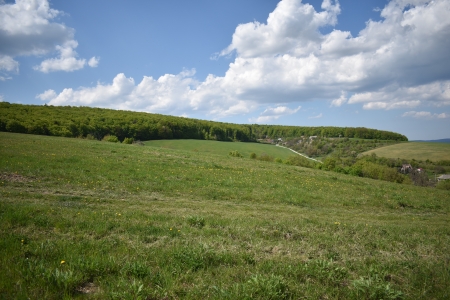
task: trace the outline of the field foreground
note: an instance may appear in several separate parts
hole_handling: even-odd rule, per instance
[[[54,137],[0,133],[0,298],[58,299],[63,298],[125,299],[448,299],[450,295],[450,196],[448,191],[402,185],[268,162],[206,153]]]

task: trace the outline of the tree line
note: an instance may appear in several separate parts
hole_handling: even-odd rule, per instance
[[[193,139],[227,141],[255,142],[259,139],[272,138],[288,138],[304,136],[340,137],[407,141],[406,136],[393,132],[364,128],[338,127],[313,127],[225,123],[157,114],[86,107],[11,104],[7,102],[0,102],[0,131],[43,135],[102,139],[108,135],[116,136],[120,142],[128,138],[139,140],[170,139]]]

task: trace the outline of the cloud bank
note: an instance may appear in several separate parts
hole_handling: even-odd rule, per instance
[[[20,56],[39,56],[59,52],[59,57],[46,59],[39,65],[34,67],[34,69],[45,73],[56,71],[74,71],[82,68],[87,64],[85,59],[78,59],[75,49],[78,45],[74,37],[74,30],[58,22],[52,22],[53,19],[62,14],[59,10],[51,9],[47,0],[16,0],[15,4],[6,4],[0,0],[0,70],[3,80],[10,78],[9,74],[19,72],[19,64],[14,58]],[[90,66],[94,65],[96,66],[95,62],[91,62]]]
[[[341,8],[338,1],[324,0],[320,11],[316,11],[312,6],[299,0],[282,0],[269,16],[266,23],[252,22],[238,25],[232,37],[231,44],[219,53],[218,59],[234,58],[223,78],[210,74],[203,82],[195,78],[195,71],[184,71],[179,74],[166,74],[156,79],[144,76],[141,82],[137,83],[123,74],[118,74],[111,84],[98,84],[94,87],[82,87],[76,90],[68,88],[59,93],[51,90],[37,96],[53,105],[86,105],[153,112],[180,114],[201,111],[215,117],[219,117],[262,111],[259,117],[250,120],[257,122],[268,122],[276,119],[283,114],[295,114],[299,103],[306,101],[320,100],[329,102],[331,107],[339,107],[345,105],[358,105],[367,110],[411,109],[426,106],[441,107],[450,105],[450,61],[448,51],[450,44],[450,0],[392,0],[380,11],[381,21],[368,20],[365,27],[354,37],[350,32],[335,30],[323,35],[319,29],[337,25]],[[64,32],[68,35],[69,30],[55,23],[55,32]],[[50,62],[47,66],[40,65],[41,71],[55,69]],[[77,67],[76,63],[67,62],[68,69]],[[52,10],[47,8],[46,13],[52,15]],[[56,59],[65,60],[61,50],[61,57]],[[14,69],[14,65],[10,63],[9,68]]]

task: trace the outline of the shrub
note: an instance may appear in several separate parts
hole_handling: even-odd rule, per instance
[[[256,153],[252,152],[250,155],[251,160],[252,159],[256,159],[257,157]]]
[[[275,162],[280,163],[282,163],[283,162],[281,158],[275,158]]]
[[[310,168],[314,168],[315,163],[299,155],[292,155],[291,157],[290,155],[286,161],[286,164],[297,166],[305,167]]]
[[[133,138],[125,138],[123,141],[124,144],[133,144],[134,140]]]
[[[112,135],[107,135],[101,140],[108,142],[118,143],[119,141],[119,140],[116,136]]]
[[[236,150],[232,151],[230,151],[229,154],[230,156],[237,157],[244,157]]]
[[[335,169],[336,167],[337,162],[335,158],[329,157],[327,157],[323,162],[322,169],[328,170],[330,171]]]

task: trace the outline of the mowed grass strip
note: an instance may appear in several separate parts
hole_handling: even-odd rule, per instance
[[[287,149],[268,144],[256,143],[230,142],[225,142],[202,140],[151,140],[144,143],[149,146],[164,148],[190,151],[221,155],[228,155],[230,151],[238,151],[244,158],[249,158],[251,153],[254,153],[258,156],[266,154],[274,158],[279,158],[283,160],[287,159],[290,156],[295,154]]]
[[[447,191],[401,185],[274,163],[200,152],[52,137],[0,133],[0,266],[0,298],[60,299],[86,296],[97,299],[320,299],[447,299],[450,291],[450,232],[449,221],[450,197]]]
[[[450,160],[450,144],[444,143],[416,142],[406,142],[371,150],[363,153],[369,155],[373,153],[380,157],[393,158],[412,159],[426,161],[427,159],[436,162],[442,160]]]

